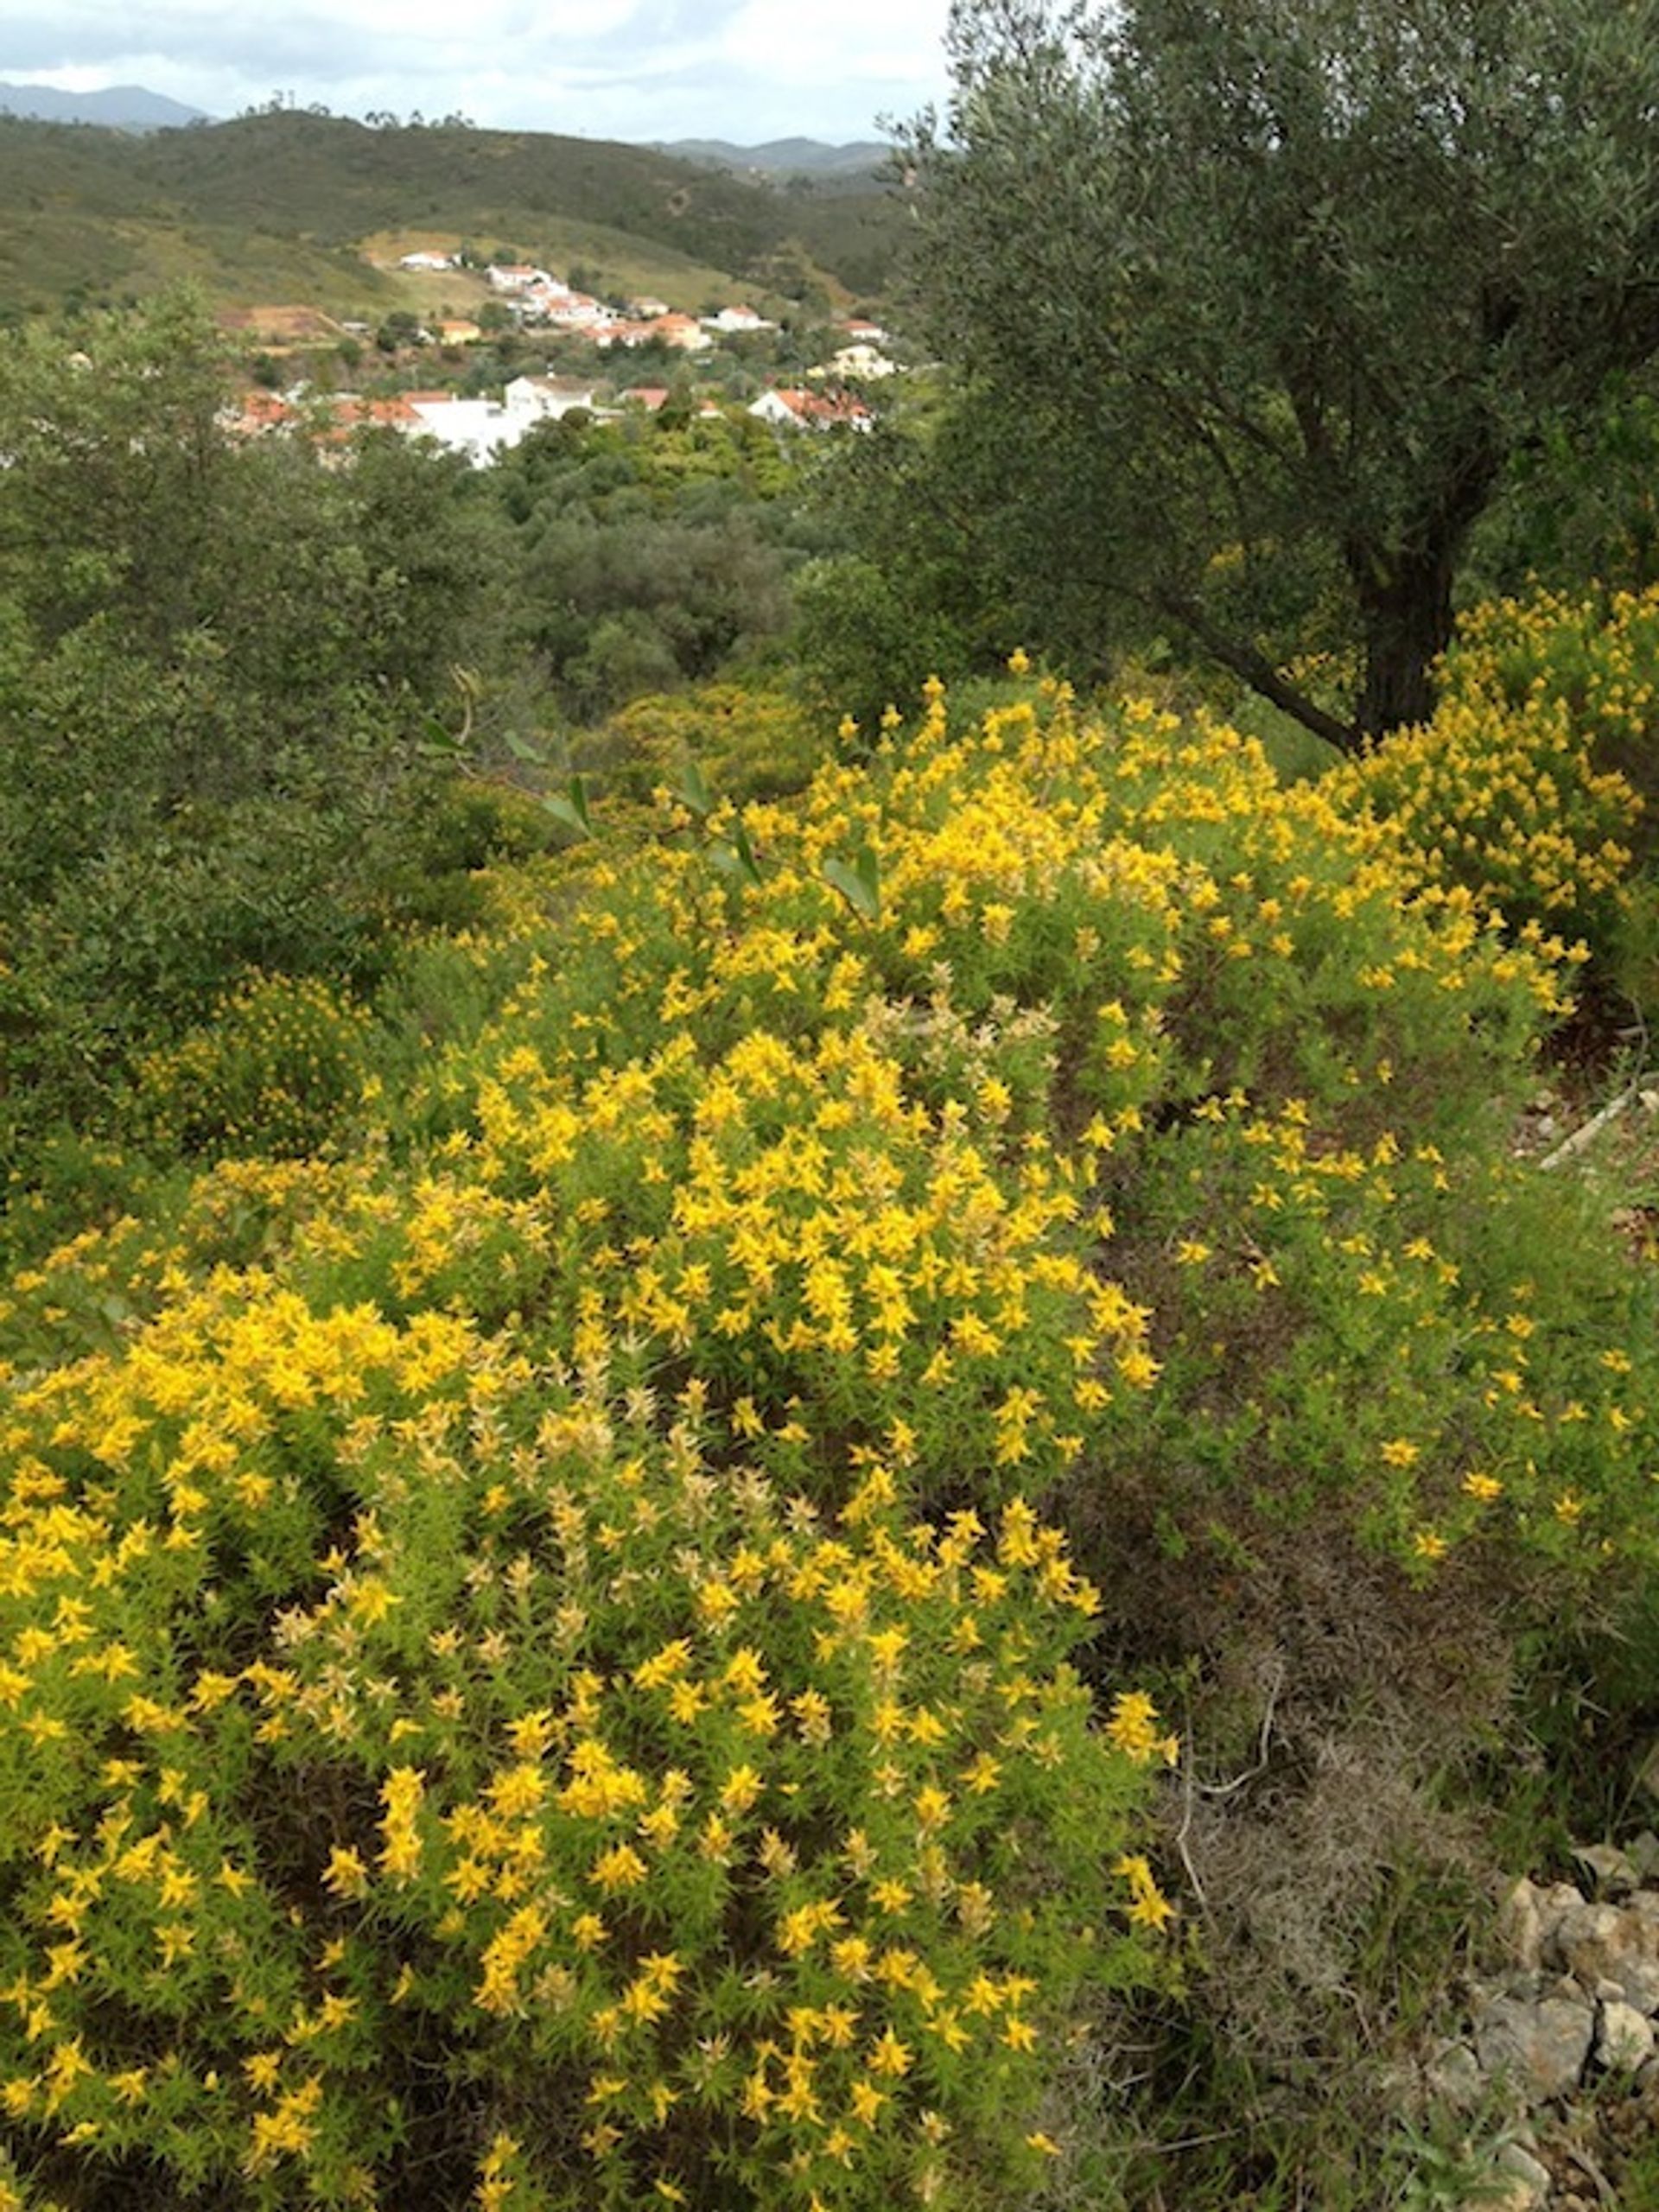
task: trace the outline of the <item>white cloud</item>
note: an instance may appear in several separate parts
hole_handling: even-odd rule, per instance
[[[725,23],[720,44],[730,62],[789,83],[836,82],[905,88],[931,86],[942,78],[942,52],[949,0],[842,0],[823,10],[801,9],[794,0],[747,0]]]
[[[57,0],[53,8],[8,21],[0,76],[84,90],[134,82],[224,117],[281,92],[347,114],[378,109],[437,115],[461,110],[483,125],[637,138],[705,135],[749,142],[799,131],[823,137],[868,137],[878,113],[904,116],[943,89],[943,37],[948,0],[840,0],[834,10],[813,11],[781,0],[478,0],[464,9],[448,0],[295,0],[270,11],[228,10],[219,0]]]

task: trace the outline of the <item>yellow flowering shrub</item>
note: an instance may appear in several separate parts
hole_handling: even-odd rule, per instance
[[[1109,1580],[1148,1529],[1199,1578],[1311,1527],[1426,1580],[1464,1552],[1579,1576],[1649,1561],[1651,1283],[1539,1211],[1506,1146],[1510,1109],[1541,1031],[1569,1002],[1577,954],[1541,923],[1516,934],[1341,780],[1287,790],[1236,731],[1137,702],[1092,718],[1045,678],[954,731],[939,687],[864,760],[827,764],[798,800],[690,808],[486,879],[476,928],[412,950],[382,1019],[265,985],[144,1071],[151,1130],[221,1156],[19,1270],[0,1293],[0,2134],[31,2186],[212,2193],[226,2203],[875,2209],[1014,2202],[1066,2147],[1060,2069],[1090,2005],[1175,1975],[1152,1789],[1178,1748],[1134,1667],[1139,1591]],[[1548,1243],[1559,1294],[1515,1260]]]
[[[645,798],[659,785],[671,785],[693,763],[715,789],[741,798],[769,797],[799,789],[811,779],[820,748],[810,716],[791,695],[707,683],[689,691],[637,697],[612,715],[586,743],[601,772],[616,789]]]
[[[330,985],[317,978],[275,976],[243,982],[217,1009],[211,1021],[174,1043],[145,1054],[138,1062],[128,1116],[135,1129],[161,1148],[189,1154],[218,1150],[296,1157],[319,1149],[334,1137],[354,1109],[368,1066],[369,1017]]]
[[[1147,1770],[1174,1752],[1145,1699],[1125,1694],[1096,1730],[1088,1693],[1064,1663],[1097,1600],[1026,1503],[916,1522],[890,1470],[861,1457],[839,1511],[823,1515],[709,1449],[699,1389],[661,1408],[592,1362],[560,1383],[460,1319],[429,1313],[398,1327],[362,1309],[316,1313],[252,1275],[226,1270],[130,1346],[19,1390],[5,1435],[16,1470],[3,1556],[0,1800],[14,1906],[0,1940],[0,2101],[22,2135],[115,2161],[164,2145],[181,2177],[248,2177],[286,2202],[372,2202],[414,2148],[461,2168],[511,2135],[518,2202],[632,2205],[662,2187],[709,2204],[735,2183],[767,2203],[875,2205],[911,2187],[995,2189],[1019,2177],[1024,2135],[1078,1981],[1144,1979],[1169,1908],[1132,1836]]]
[[[1401,868],[1435,887],[1463,886],[1512,925],[1569,931],[1605,947],[1625,894],[1642,798],[1624,771],[1649,753],[1655,715],[1654,656],[1659,650],[1659,593],[1618,595],[1611,607],[1550,594],[1487,603],[1465,616],[1443,665],[1441,702],[1427,726],[1393,735],[1325,779],[1338,805],[1372,817],[1394,842]]]
[[[1447,1554],[1502,1553],[1551,1567],[1558,1592],[1653,1555],[1650,1417],[1625,1344],[1645,1344],[1654,1288],[1617,1254],[1597,1249],[1598,1224],[1576,1198],[1496,1151],[1459,1159],[1423,1140],[1403,1143],[1387,1129],[1365,1144],[1333,1143],[1300,1101],[1264,1114],[1241,1094],[1217,1102],[1166,1143],[1160,1171],[1120,1204],[1120,1228],[1139,1255],[1133,1287],[1158,1317],[1151,1340],[1165,1367],[1153,1429],[1122,1490],[1169,1529],[1247,1556],[1308,1525],[1335,1523],[1424,1580]],[[1586,1342],[1585,1311],[1597,1311],[1601,1326]]]

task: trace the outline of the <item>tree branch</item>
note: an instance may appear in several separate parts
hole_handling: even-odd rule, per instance
[[[1310,732],[1347,754],[1363,750],[1367,739],[1357,724],[1340,720],[1313,702],[1290,683],[1259,650],[1217,628],[1193,596],[1164,587],[1153,594],[1151,601],[1161,613],[1183,626],[1210,656]]]

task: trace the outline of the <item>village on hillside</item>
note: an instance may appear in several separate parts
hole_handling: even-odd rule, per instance
[[[384,428],[432,442],[482,467],[516,446],[537,425],[579,410],[601,418],[659,410],[687,391],[662,382],[628,384],[617,378],[609,357],[646,350],[696,359],[700,369],[733,341],[761,340],[781,327],[747,303],[734,302],[700,317],[680,312],[657,297],[636,296],[620,308],[536,265],[516,263],[490,264],[483,272],[489,296],[484,320],[444,313],[427,324],[406,316],[399,351],[417,362],[434,352],[451,363],[484,351],[505,330],[520,354],[538,336],[562,353],[572,340],[593,354],[593,373],[519,372],[487,392],[414,387],[385,392],[316,390],[303,376],[286,386],[250,388],[230,406],[226,420],[239,436],[302,432],[341,442],[359,429]],[[769,380],[758,396],[735,400],[728,391],[697,385],[688,396],[694,412],[717,417],[735,404],[781,431],[868,431],[875,420],[862,389],[900,373],[882,325],[850,315],[833,326],[838,343],[794,381]],[[300,325],[353,346],[371,337],[366,324],[333,324],[311,311],[255,308],[234,318],[244,337],[293,338]],[[464,266],[457,255],[423,248],[399,257],[397,267],[409,274],[436,276]]]

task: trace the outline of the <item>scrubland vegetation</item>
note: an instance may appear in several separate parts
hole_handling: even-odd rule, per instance
[[[1641,1825],[1638,1775],[1656,1719],[1653,1147],[1632,1145],[1611,1185],[1518,1141],[1541,1084],[1582,1118],[1645,1075],[1659,938],[1647,806],[1659,711],[1659,597],[1642,572],[1641,391],[1611,391],[1545,502],[1533,445],[1466,540],[1459,620],[1421,721],[1332,747],[1143,625],[1099,683],[1067,677],[1082,594],[1006,593],[1028,512],[977,574],[949,519],[987,512],[987,454],[948,378],[885,435],[809,464],[741,421],[559,424],[479,475],[391,442],[232,444],[201,318],[175,301],[139,315],[20,335],[0,358],[0,1147],[9,1182],[0,1234],[0,2205],[33,2211],[689,2206],[695,2212],[1463,2206],[1504,2115],[1446,2113],[1410,2091],[1506,1873],[1559,1872],[1572,1844]],[[1255,602],[1258,652],[1300,627],[1286,683],[1351,730],[1365,624],[1316,561]],[[1632,2207],[1655,2185],[1639,2146],[1617,2180]]]

